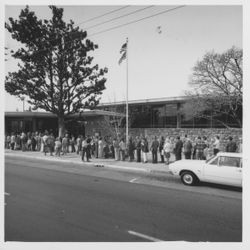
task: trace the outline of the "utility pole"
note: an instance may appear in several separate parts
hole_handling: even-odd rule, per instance
[[[127,80],[126,89],[126,142],[128,145],[128,39],[127,37],[126,44],[127,42],[126,58],[126,66],[127,64],[126,69]]]

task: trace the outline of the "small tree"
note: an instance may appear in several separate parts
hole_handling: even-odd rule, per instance
[[[105,126],[106,130],[108,130],[110,135],[114,138],[118,138],[119,139],[123,136],[124,132],[124,120],[126,115],[125,112],[125,105],[123,105],[121,106],[113,104],[115,105],[111,105],[105,110],[107,110],[114,113],[114,115],[105,116],[104,119],[104,123],[103,125]],[[114,104],[116,101],[116,99],[114,99]],[[110,103],[111,104],[111,100]]]
[[[190,115],[211,119],[211,115],[214,117],[218,117],[225,114],[232,118],[239,126],[242,126],[242,81],[243,77],[242,64],[242,50],[232,47],[232,48],[221,54],[210,52],[205,55],[201,61],[198,61],[193,69],[193,73],[189,83],[193,89],[186,94],[190,97],[190,101],[184,106],[185,112],[190,109],[191,111]],[[219,121],[225,125],[224,120],[217,120]]]
[[[30,11],[28,6],[21,11],[18,21],[9,17],[9,23],[5,23],[5,28],[10,32],[12,37],[24,46],[19,49],[12,52],[12,57],[21,61],[18,65],[20,69],[16,72],[9,72],[5,82],[5,88],[7,92],[20,98],[24,96],[28,96],[28,102],[32,105],[34,110],[39,108],[56,114],[58,118],[59,131],[59,135],[63,134],[65,127],[65,119],[68,115],[76,113],[86,108],[94,108],[99,102],[99,97],[104,89],[106,80],[103,76],[107,72],[107,68],[99,69],[98,64],[92,65],[93,57],[86,54],[94,50],[99,47],[87,38],[87,33],[74,26],[72,19],[67,25],[63,20],[63,9],[52,6],[48,6],[52,11],[52,18],[49,20],[39,20],[34,12]]]

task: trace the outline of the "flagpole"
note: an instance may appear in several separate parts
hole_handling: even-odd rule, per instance
[[[127,45],[126,54],[126,65],[127,63],[126,70],[126,142],[128,145],[128,37],[126,40]]]

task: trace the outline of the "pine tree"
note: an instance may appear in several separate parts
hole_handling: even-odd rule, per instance
[[[56,114],[58,118],[58,125],[59,135],[64,134],[65,124],[65,118],[69,115],[74,114],[81,111],[85,108],[94,108],[99,102],[100,96],[105,88],[106,79],[104,76],[107,72],[107,68],[99,69],[98,64],[93,64],[93,56],[87,55],[99,47],[87,38],[87,32],[74,25],[72,20],[66,24],[63,20],[63,9],[52,6],[48,6],[52,11],[52,18],[49,20],[41,20],[26,6],[21,12],[18,20],[9,17],[9,23],[5,23],[5,28],[10,32],[13,39],[21,43],[21,47],[15,51],[11,50],[11,56],[21,62],[17,64],[19,68],[17,72],[9,72],[5,81],[5,90],[9,93],[20,98],[25,96],[28,97],[28,103],[31,104],[34,110],[41,109]]]

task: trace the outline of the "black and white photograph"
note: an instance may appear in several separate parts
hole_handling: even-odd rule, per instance
[[[193,249],[207,248],[245,249],[249,243],[248,188],[247,166],[248,104],[247,88],[249,72],[249,57],[247,25],[247,3],[243,1],[120,1],[114,2],[86,1],[5,1],[2,5],[2,83],[2,158],[2,225],[1,237],[3,249],[75,249],[93,249],[142,248],[163,249],[169,248]]]

